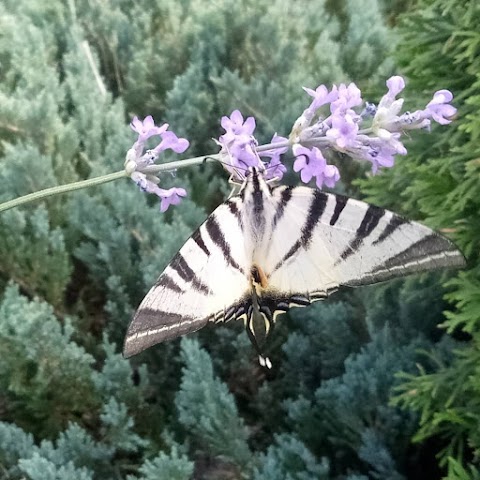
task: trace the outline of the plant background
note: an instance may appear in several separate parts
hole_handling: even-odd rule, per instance
[[[421,221],[448,234],[465,253],[469,265],[464,271],[426,274],[373,287],[345,291],[307,309],[293,310],[279,322],[268,353],[275,367],[265,372],[258,364],[241,325],[208,328],[187,338],[157,346],[128,361],[121,357],[122,340],[133,311],[173,254],[229,191],[222,168],[210,165],[181,170],[176,177],[164,176],[162,185],[186,186],[190,198],[162,216],[157,203],[126,180],[58,197],[0,215],[0,479],[64,480],[111,479],[145,480],[222,479],[356,480],[375,479],[480,479],[480,335],[479,196],[480,152],[480,5],[474,0],[350,0],[300,1],[100,0],[78,1],[3,0],[0,6],[0,202],[43,188],[119,170],[134,136],[127,125],[134,114],[169,122],[173,130],[191,140],[190,157],[216,151],[211,138],[220,135],[219,118],[236,108],[257,118],[259,141],[266,141],[276,132],[285,135],[308,101],[300,86],[356,81],[367,100],[378,101],[390,74],[406,75],[408,108],[420,107],[440,88],[452,89],[459,112],[454,124],[416,135],[394,169],[372,178],[367,167],[339,158],[343,181],[340,190]]]

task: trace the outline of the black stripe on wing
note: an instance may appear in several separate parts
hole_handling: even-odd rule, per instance
[[[419,272],[437,269],[447,267],[460,267],[465,266],[465,260],[463,256],[454,244],[448,238],[434,232],[412,244],[363,275],[360,279],[348,281],[348,286],[356,286],[381,282],[397,277]]]
[[[125,358],[135,355],[155,344],[178,337],[187,333],[195,332],[203,327],[207,324],[208,319],[196,318],[175,313],[147,308],[140,308],[137,312],[128,329],[124,343],[123,354]]]
[[[385,269],[389,269],[401,266],[407,268],[412,266],[420,269],[424,269],[418,262],[425,259],[434,263],[437,262],[439,267],[458,264],[458,260],[461,264],[465,263],[463,257],[459,252],[455,245],[447,239],[435,233],[433,233],[423,238],[389,259],[380,266],[373,270],[372,273]],[[453,257],[447,255],[447,251],[453,253]]]
[[[280,197],[275,214],[273,218],[272,225],[272,233],[276,227],[279,222],[283,217],[287,204],[291,200],[292,196],[292,191],[295,187],[289,186],[285,187],[281,187],[283,188],[281,192]]]
[[[170,268],[175,271],[186,283],[191,283],[193,289],[206,295],[208,295],[210,292],[209,288],[199,279],[194,271],[180,252],[178,252],[170,264]]]
[[[161,286],[170,290],[177,293],[184,293],[185,291],[168,273],[164,272],[160,277],[156,283],[156,286]]]
[[[340,216],[340,215],[346,206],[349,198],[342,195],[336,195],[334,196],[335,200],[335,203],[334,212],[330,220],[329,225],[334,226],[338,220]]]
[[[192,236],[191,238],[207,256],[210,256],[210,252],[205,243],[201,232],[201,231],[200,227]]]
[[[374,246],[382,242],[392,235],[395,231],[403,225],[410,223],[409,221],[393,213],[390,220],[380,235],[373,243]]]
[[[238,199],[234,198],[227,201],[226,204],[230,211],[236,219],[241,230],[243,230],[243,224],[241,216],[241,213],[238,204]]]
[[[232,256],[230,248],[220,227],[214,215],[210,215],[205,223],[205,228],[213,243],[219,247],[223,254],[225,261],[234,268],[239,271],[243,274],[245,274],[242,269]]]
[[[277,270],[289,259],[297,253],[300,248],[308,248],[309,245],[312,239],[314,230],[321,218],[327,204],[328,196],[321,192],[314,190],[312,193],[312,201],[309,208],[305,222],[301,230],[301,235],[300,237],[283,257],[275,266],[271,273]]]
[[[264,219],[263,212],[264,206],[264,202],[263,193],[260,186],[260,182],[258,173],[255,169],[252,174],[253,191],[251,195],[252,195],[253,199],[253,218],[255,222],[263,223]]]
[[[360,225],[357,230],[353,239],[341,254],[339,261],[345,260],[357,251],[364,241],[374,230],[377,226],[380,220],[385,214],[385,210],[379,207],[373,205],[369,205]]]

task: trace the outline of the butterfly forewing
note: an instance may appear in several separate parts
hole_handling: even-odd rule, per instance
[[[267,269],[272,287],[306,295],[316,291],[323,292],[340,285],[353,286],[375,283],[411,273],[443,267],[464,266],[464,258],[451,241],[419,223],[408,221],[389,211],[347,197],[325,193],[304,187],[298,187],[291,190],[288,201],[282,207],[284,212],[281,220],[277,225],[277,231],[285,231],[291,224],[301,233],[287,240],[277,241],[274,229],[272,236],[276,249],[272,247]],[[284,192],[284,187],[273,190],[273,197],[280,200]]]
[[[124,356],[130,357],[155,344],[200,329],[210,321],[220,321],[235,315],[236,311],[241,308],[242,300],[246,295],[249,284],[245,273],[248,269],[242,238],[242,231],[234,209],[228,202],[218,207],[184,245],[167,267],[141,303],[128,329],[124,345]],[[233,198],[230,203],[237,201]]]
[[[272,203],[274,211],[273,220],[268,242],[270,246],[265,255],[265,271],[269,279],[269,284],[272,289],[282,293],[285,297],[298,296],[307,296],[311,293],[324,293],[325,296],[340,284],[333,268],[335,259],[325,242],[318,241],[317,235],[317,228],[326,207],[327,196],[313,189],[298,187],[292,189],[288,187],[280,187],[273,190]],[[288,233],[293,231],[297,232],[294,236]]]

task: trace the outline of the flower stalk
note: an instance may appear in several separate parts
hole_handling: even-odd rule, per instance
[[[172,205],[176,205],[188,194],[182,187],[174,187],[167,190],[160,188],[160,172],[174,172],[178,169],[213,161],[220,161],[235,180],[242,181],[251,166],[263,171],[266,179],[280,180],[287,170],[280,157],[290,149],[295,157],[293,170],[299,173],[302,181],[308,184],[313,178],[318,188],[326,187],[333,188],[341,175],[336,165],[326,163],[334,150],[357,160],[370,162],[374,174],[381,168],[393,167],[396,155],[406,155],[407,151],[402,142],[402,135],[414,129],[429,129],[432,120],[442,125],[449,124],[457,109],[450,104],[454,96],[447,90],[438,90],[423,110],[401,113],[404,100],[396,97],[405,87],[404,78],[394,75],[386,83],[388,90],[377,105],[362,100],[360,91],[354,83],[334,85],[330,91],[323,84],[315,89],[303,88],[312,99],[311,103],[296,120],[288,138],[275,134],[269,144],[259,145],[253,134],[257,124],[254,117],[244,118],[237,109],[229,117],[223,116],[220,124],[226,132],[215,141],[220,147],[219,153],[160,164],[155,163],[162,152],[169,149],[182,154],[189,146],[189,141],[168,130],[168,123],[158,127],[149,115],[143,121],[134,116],[131,127],[139,136],[127,153],[124,165],[124,170],[90,179],[45,189],[0,204],[0,212],[52,196],[102,184],[130,176],[142,191],[155,194],[160,200],[160,211],[164,212]],[[161,137],[157,147],[148,150],[147,145],[152,137]]]
[[[0,204],[0,213],[9,209],[40,200],[53,196],[99,185],[123,178],[127,177],[125,170],[120,171],[85,180],[48,188],[35,192],[4,202]]]
[[[100,176],[85,180],[48,188],[35,192],[1,203],[0,204],[0,213],[7,210],[30,203],[45,199],[49,197],[71,192],[82,189],[100,185],[124,178],[130,177],[126,170],[122,170],[116,172]],[[186,167],[214,161],[218,159],[218,154],[213,154],[208,156],[203,156],[177,161],[173,161],[158,165],[152,165],[145,168],[146,172],[154,174],[162,172],[171,171]]]

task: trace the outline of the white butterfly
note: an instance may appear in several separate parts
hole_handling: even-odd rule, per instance
[[[304,187],[270,187],[259,170],[250,168],[239,193],[218,207],[186,242],[142,301],[127,331],[124,347],[125,358],[134,355],[153,345],[199,329],[208,323],[244,319],[247,333],[260,356],[260,363],[270,365],[268,359],[262,358],[259,346],[270,331],[278,315],[295,306],[306,306],[315,301],[324,299],[342,285],[351,286],[371,284],[412,273],[444,267],[459,267],[464,265],[464,257],[450,240],[418,223],[406,220],[391,212],[357,200]]]

